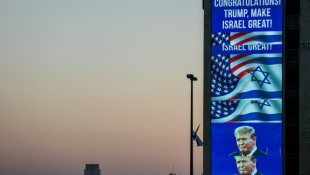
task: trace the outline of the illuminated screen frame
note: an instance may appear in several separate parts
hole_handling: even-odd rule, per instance
[[[210,94],[211,98],[211,158],[211,175],[223,175],[240,174],[243,170],[239,162],[246,161],[256,165],[251,170],[261,174],[283,175],[283,79],[283,0],[211,0],[211,22],[212,26],[211,47],[211,90]],[[247,159],[242,161],[238,159]]]

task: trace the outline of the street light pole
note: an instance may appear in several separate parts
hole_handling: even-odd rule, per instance
[[[190,132],[190,175],[193,175],[193,143],[192,139],[193,123],[193,81],[197,81],[197,78],[192,74],[187,74],[187,79],[188,77],[191,81],[191,115]]]

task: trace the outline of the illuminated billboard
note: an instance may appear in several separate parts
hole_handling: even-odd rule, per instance
[[[243,174],[258,175],[263,174],[282,175],[282,19],[283,11],[282,0],[212,0],[212,34],[211,77],[211,175],[224,175]]]

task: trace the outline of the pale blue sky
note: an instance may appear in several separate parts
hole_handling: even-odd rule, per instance
[[[172,172],[172,165],[175,164],[175,173],[184,175],[189,173],[190,82],[186,77],[186,73],[192,73],[199,78],[194,85],[194,128],[202,122],[203,46],[203,12],[201,0],[158,0],[154,1],[146,0],[55,0],[51,1],[33,0],[0,0],[0,140],[0,164],[1,174],[10,175],[82,175],[86,163],[100,163],[101,174],[114,175],[151,175],[158,174],[165,175]],[[194,174],[202,174],[202,148],[194,146]],[[202,126],[198,134],[202,139]]]

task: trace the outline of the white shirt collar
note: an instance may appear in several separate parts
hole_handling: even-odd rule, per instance
[[[251,175],[255,175],[257,173],[257,169],[255,167],[255,169]]]
[[[257,149],[256,145],[254,148],[247,156],[252,156]],[[244,156],[243,153],[242,156]]]

